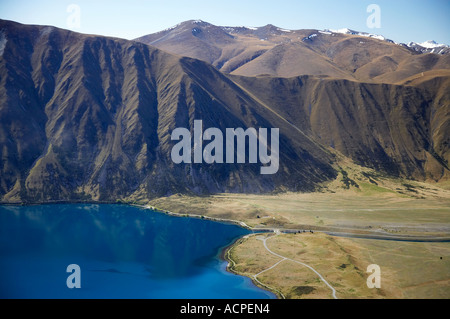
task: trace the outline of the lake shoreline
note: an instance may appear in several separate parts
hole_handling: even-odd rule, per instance
[[[275,290],[263,285],[258,282],[252,277],[250,277],[242,273],[240,273],[234,269],[235,261],[231,258],[230,253],[231,251],[235,246],[240,244],[244,238],[249,235],[245,235],[241,237],[240,237],[235,240],[229,245],[221,249],[220,256],[220,258],[226,261],[227,262],[226,271],[239,276],[243,276],[248,278],[251,279],[252,283],[256,286],[275,295],[276,299],[282,299],[281,296],[278,291]]]
[[[151,206],[138,205],[130,204],[133,206],[154,211],[155,212],[165,214],[176,217],[182,217],[195,218],[199,219],[236,225],[249,230],[253,233],[255,231],[263,233],[264,232],[273,232],[273,230],[267,229],[255,229],[240,221],[227,219],[217,218],[194,214],[182,214],[176,213],[166,210],[160,210],[155,207]],[[230,258],[229,254],[232,249],[241,242],[244,237],[249,235],[245,235],[235,239],[229,244],[219,249],[218,255],[219,259],[227,262],[226,271],[236,275],[245,277],[250,279],[255,286],[259,288],[269,292],[275,295],[277,299],[281,299],[279,293],[260,284],[251,277],[240,273],[234,270],[231,264],[235,262]]]
[[[249,235],[244,235],[233,240],[230,244],[223,247],[219,250],[218,255],[219,259],[227,262],[226,270],[230,273],[248,278],[252,281],[253,285],[259,288],[269,292],[275,295],[277,300],[282,298],[278,292],[260,284],[251,277],[244,274],[240,273],[233,269],[234,262],[230,256],[230,251],[237,245],[241,242],[244,237]],[[255,229],[240,221],[227,219],[217,218],[194,214],[182,214],[171,212],[167,210],[161,210],[151,206],[135,205],[131,205],[141,208],[145,209],[149,209],[155,212],[165,214],[176,217],[187,217],[200,219],[207,220],[224,223],[233,224],[244,228],[250,230],[254,235],[255,231],[259,233],[270,232],[274,231],[270,229]]]
[[[228,219],[218,218],[195,214],[183,214],[171,212],[172,211],[158,209],[150,205],[146,206],[138,205],[145,209],[151,209],[158,212],[178,217],[190,217],[204,219],[218,222],[234,224],[247,229],[253,232],[270,233],[278,231],[282,233],[314,232],[323,233],[333,237],[361,238],[365,239],[387,241],[410,242],[448,242],[450,238],[449,236],[442,237],[438,236],[423,236],[405,235],[383,234],[379,232],[371,231],[354,231],[353,233],[343,229],[339,231],[335,231],[335,229],[315,229],[312,231],[313,226],[309,228],[310,230],[300,229],[270,228],[254,228],[241,221]],[[233,274],[250,278],[253,284],[258,287],[275,295],[278,300],[284,298],[275,290],[260,283],[251,276],[240,273],[234,269],[234,261],[231,257],[231,252],[235,246],[239,245],[247,235],[243,235],[235,240],[227,246],[222,248],[220,252],[220,259],[225,260],[227,263],[226,270]]]

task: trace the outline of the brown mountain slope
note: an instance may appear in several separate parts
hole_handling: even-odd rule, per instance
[[[1,122],[0,137],[2,161],[0,191],[4,201],[39,201],[73,199],[113,200],[126,197],[137,192],[149,197],[177,192],[216,192],[220,191],[253,192],[271,191],[276,189],[313,190],[319,183],[335,176],[331,163],[334,157],[322,147],[299,131],[293,131],[284,120],[259,103],[213,67],[201,61],[177,57],[137,42],[102,37],[82,35],[50,27],[27,26],[2,20],[1,27],[8,41],[0,61],[1,86],[0,117]],[[260,163],[256,164],[174,165],[169,154],[174,144],[170,139],[171,132],[178,127],[193,128],[193,119],[202,119],[204,127],[218,127],[224,132],[226,127],[280,127],[280,169],[276,175],[260,175]]]
[[[292,77],[300,75],[315,75],[377,83],[396,83],[416,74],[431,70],[450,69],[450,54],[421,54],[414,50],[391,42],[356,34],[345,34],[312,30],[284,30],[271,25],[258,28],[232,27],[220,27],[201,21],[190,20],[182,23],[170,29],[141,37],[136,40],[179,55],[200,59],[212,64],[221,71],[237,75],[254,76],[265,74],[283,77]]]
[[[254,78],[233,76],[233,80],[260,99],[264,104],[271,105],[275,111],[308,134],[312,136],[323,144],[335,149],[362,165],[386,172],[395,176],[406,176],[423,180],[427,179],[436,181],[449,178],[450,101],[449,90],[450,77],[446,76],[440,78],[434,77],[416,87],[352,82],[345,80],[327,80],[306,76],[288,79],[265,77]]]
[[[433,77],[423,82],[410,78],[405,85],[368,84],[343,80],[329,80],[308,76],[289,78],[227,76],[203,61],[172,55],[138,42],[75,33],[51,27],[31,26],[0,20],[0,28],[7,42],[0,58],[0,197],[2,202],[36,202],[56,200],[113,200],[139,196],[147,198],[182,192],[188,193],[229,192],[269,192],[275,190],[313,190],[336,176],[335,153],[339,151],[361,164],[398,176],[439,180],[448,179],[448,131],[449,116],[448,77]],[[202,119],[204,128],[217,127],[223,132],[228,128],[267,127],[280,129],[280,169],[275,175],[260,175],[260,164],[173,164],[170,155],[174,142],[170,138],[171,132],[177,127],[186,127],[193,131],[193,121]]]

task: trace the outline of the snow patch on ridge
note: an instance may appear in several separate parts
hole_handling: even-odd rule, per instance
[[[225,27],[221,27],[222,29],[223,30],[228,33],[239,33],[245,30],[257,31],[260,28],[255,27],[243,26],[237,26],[233,27],[227,26]]]
[[[54,28],[50,26],[49,26],[42,28],[40,31],[40,35],[41,37],[49,34],[53,31]]]
[[[165,32],[168,31],[172,30],[180,26],[182,24],[180,23],[178,24],[177,24],[171,27],[165,29],[158,32],[157,33]]]
[[[3,55],[5,47],[6,47],[7,39],[5,35],[1,30],[0,32],[0,58]]]
[[[426,41],[422,43],[411,42],[406,45],[402,43],[398,43],[387,38],[381,35],[374,34],[365,32],[360,32],[356,31],[346,28],[340,29],[326,29],[322,31],[318,31],[322,34],[326,34],[331,35],[334,33],[347,34],[351,35],[355,35],[372,38],[392,43],[399,45],[406,46],[420,52],[425,53],[432,53],[443,54],[449,51],[450,46],[443,44],[439,44],[432,40]]]
[[[337,33],[344,34],[355,35],[373,38],[380,40],[387,41],[391,41],[384,37],[385,36],[370,33],[354,31],[347,28],[344,28],[340,29],[327,29],[323,31],[326,32]]]

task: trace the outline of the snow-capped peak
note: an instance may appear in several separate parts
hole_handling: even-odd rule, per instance
[[[430,53],[445,54],[450,53],[450,46],[443,44],[439,44],[432,40],[429,40],[422,43],[410,42],[406,46],[416,51],[424,53]]]
[[[448,47],[448,46],[444,44],[440,44],[436,42],[433,40],[429,40],[422,43],[415,43],[425,48],[429,48],[430,49],[440,47]]]

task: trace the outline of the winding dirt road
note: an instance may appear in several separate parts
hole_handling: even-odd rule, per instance
[[[267,245],[267,240],[271,238],[274,238],[279,235],[279,231],[275,231],[275,235],[274,236],[266,237],[263,239],[257,238],[263,241],[263,244],[266,250],[270,253],[282,259],[270,267],[253,276],[253,278],[261,284],[265,286],[265,285],[260,282],[256,277],[261,274],[271,269],[272,269],[282,262],[286,260],[288,260],[299,264],[306,267],[312,271],[331,289],[333,298],[338,299],[336,295],[336,291],[325,279],[319,272],[312,267],[306,264],[301,262],[278,254],[269,249]],[[285,298],[283,294],[279,292],[283,298]]]

